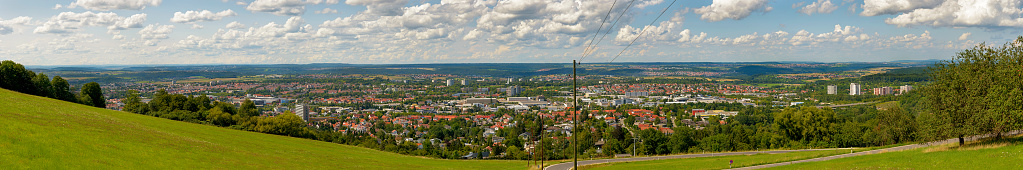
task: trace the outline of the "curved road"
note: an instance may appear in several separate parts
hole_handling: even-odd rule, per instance
[[[841,158],[873,154],[889,152],[895,151],[899,151],[915,149],[935,145],[942,145],[947,144],[958,143],[958,138],[950,139],[919,144],[914,144],[895,147],[882,149],[838,155],[809,159],[786,162],[777,163],[746,167],[732,169],[735,170],[745,170],[767,168],[799,163],[808,162],[813,162],[824,161]],[[965,141],[973,141],[979,139],[993,136],[993,134],[987,134],[985,135],[980,135],[969,137],[964,138]],[[1023,130],[1017,130],[1004,133],[1003,132],[1003,136],[1011,136],[1020,134]]]
[[[819,151],[838,150],[848,150],[848,148],[820,148],[820,150],[787,150],[777,151],[755,152],[718,153],[712,154],[677,155],[673,156],[646,157],[614,159],[595,160],[579,161],[579,166],[598,164],[622,162],[648,161],[674,159],[731,156],[761,154],[779,154],[797,152]],[[804,160],[770,164],[739,168],[735,169],[757,169],[774,167],[800,163],[824,161],[859,156],[878,154],[882,153],[903,151],[932,145],[936,145],[959,142],[959,138],[948,139],[924,143],[910,144],[884,148],[877,150],[848,154]],[[572,162],[565,162],[567,163],[556,164],[542,168],[544,170],[572,170]],[[986,137],[992,136],[993,134],[980,135],[965,137],[966,141],[971,141]],[[1023,133],[1023,130],[1017,130],[1009,132],[1003,133],[1005,137]]]
[[[578,162],[579,166],[604,163],[619,162],[648,161],[651,160],[674,159],[686,158],[709,157],[723,156],[740,155],[745,155],[763,153],[768,153],[772,154],[793,152],[812,151],[827,150],[848,149],[850,148],[832,148],[830,149],[814,149],[792,150],[784,150],[762,151],[733,152],[701,154],[672,155],[664,156],[640,157],[623,158],[609,159],[587,160]],[[556,164],[545,167],[544,170],[569,170],[573,168],[573,162],[566,162],[564,163]]]

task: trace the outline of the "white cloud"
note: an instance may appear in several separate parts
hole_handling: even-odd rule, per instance
[[[168,34],[169,34],[173,31],[174,27],[173,25],[167,25],[151,24],[144,27],[146,28],[141,29],[138,33],[142,39],[165,39],[169,38]]]
[[[1021,4],[1019,0],[948,0],[936,7],[930,8],[919,8],[909,12],[901,14],[893,18],[886,19],[885,23],[902,27],[906,27],[918,25],[941,27],[983,27],[987,28],[996,27],[1023,27],[1023,9],[1019,8]]]
[[[463,37],[463,40],[473,40],[479,38],[480,34],[482,34],[482,31],[474,29],[468,33]]]
[[[13,33],[13,28],[9,26],[1,24],[0,25],[0,35],[4,35]]]
[[[960,36],[959,36],[958,40],[963,41],[963,40],[967,40],[972,33],[968,32],[964,33]]]
[[[80,7],[91,10],[95,10],[106,11],[118,9],[125,10],[141,10],[148,6],[157,6],[161,4],[161,0],[78,0],[68,5],[68,8],[73,8]]]
[[[308,0],[304,1],[300,0],[256,0],[248,4],[246,10],[257,12],[265,12],[277,15],[284,16],[299,16],[305,13],[305,9],[306,5],[311,4],[319,4],[323,2],[322,0]],[[330,2],[338,2],[336,1],[327,1]]]
[[[819,0],[816,2],[814,2],[799,9],[797,12],[809,15],[813,15],[815,13],[827,14],[832,12],[838,9],[838,7],[833,4],[830,0]]]
[[[671,33],[675,30],[681,26],[676,24],[676,23],[668,21],[663,21],[658,25],[652,25],[646,26],[642,29],[634,28],[628,25],[620,29],[617,36],[616,35],[615,41],[620,43],[625,44],[629,43],[635,39],[635,41],[668,41],[675,40],[679,39],[679,34]],[[636,36],[642,36],[638,40]]]
[[[661,3],[665,1],[663,0],[651,0],[643,1],[641,0],[638,4],[634,5],[638,8],[643,9],[648,6],[656,5]]]
[[[314,11],[314,13],[319,14],[330,14],[339,13],[339,11],[335,9],[328,8],[324,8],[324,9],[318,11]]]
[[[129,17],[121,17],[114,13],[94,13],[90,11],[80,13],[64,12],[52,17],[47,21],[33,31],[35,33],[58,33],[56,34],[68,33],[81,27],[92,26],[107,26],[108,29],[113,30],[118,30],[130,28],[140,28],[146,19],[147,14],[136,14]]]
[[[863,12],[860,13],[860,15],[865,16],[874,16],[888,14],[894,14],[908,12],[913,11],[917,9],[924,8],[932,8],[937,6],[941,4],[947,0],[864,0],[864,4],[862,6]]]
[[[222,19],[226,17],[237,16],[237,13],[230,9],[228,9],[223,11],[215,13],[207,10],[197,11],[187,11],[183,13],[181,12],[175,12],[173,18],[170,19],[171,22],[182,23],[192,23],[202,21],[217,21]]]
[[[710,5],[695,9],[694,13],[701,14],[701,19],[710,22],[714,22],[726,19],[740,20],[746,18],[752,13],[757,11],[768,12],[773,8],[767,5],[767,0],[714,0],[712,4]]]
[[[32,18],[30,17],[24,16],[20,16],[9,20],[6,20],[0,19],[0,24],[19,25],[31,25],[32,21],[31,23]]]
[[[232,22],[226,25],[225,28],[232,29],[240,29],[245,27],[245,25],[240,23],[240,22],[235,21],[233,22]]]
[[[59,4],[57,4],[51,9],[59,9],[63,8],[63,5]]]
[[[112,29],[119,30],[130,28],[138,28],[142,26],[145,21],[147,17],[147,14],[143,13],[139,14],[136,14],[126,18],[123,20],[117,22],[113,25],[109,26],[108,29]]]
[[[403,7],[407,4],[409,0],[348,0],[344,2],[349,5],[360,5],[367,6],[367,10],[364,13],[376,15],[389,16],[397,15],[401,13],[401,7]]]

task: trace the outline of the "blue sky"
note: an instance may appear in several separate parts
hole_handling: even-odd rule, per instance
[[[384,63],[475,63],[570,62],[574,59],[589,63],[619,62],[733,62],[756,61],[807,61],[828,62],[948,59],[957,51],[985,42],[998,46],[1023,34],[1023,3],[1017,0],[819,0],[805,1],[733,0],[679,1],[659,0],[366,0],[82,0],[44,1],[0,0],[0,60],[11,60],[30,65],[165,64]],[[664,15],[654,20],[666,8]]]

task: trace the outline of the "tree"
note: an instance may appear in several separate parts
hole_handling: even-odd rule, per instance
[[[24,66],[18,63],[14,62],[10,60],[5,60],[0,63],[0,88],[2,88],[27,94],[37,95],[35,86],[32,82],[33,77],[35,77],[35,73],[24,68]]]
[[[222,126],[229,126],[234,124],[235,123],[233,119],[231,118],[231,114],[221,109],[221,107],[215,107],[211,109],[208,112],[206,119],[211,123],[215,125]]]
[[[834,112],[830,109],[822,109],[814,107],[807,106],[800,108],[793,107],[787,108],[782,112],[775,115],[774,122],[774,126],[778,132],[792,140],[811,141],[830,141],[831,136],[835,131],[833,127],[837,126]]]
[[[52,89],[51,91],[53,92],[55,98],[61,100],[71,102],[77,102],[77,100],[74,95],[70,90],[70,86],[68,82],[66,80],[59,76],[54,76],[51,83]]]
[[[45,97],[54,98],[54,94],[52,91],[52,86],[50,80],[46,74],[39,73],[41,74],[37,74],[32,80],[32,84],[33,83],[36,90],[37,95]]]
[[[101,108],[106,108],[106,102],[102,93],[102,89],[101,89],[99,84],[95,82],[91,82],[83,85],[81,91],[81,95],[83,99],[82,103],[88,105]]]
[[[134,90],[129,90],[127,93],[125,100],[124,98],[124,103],[125,105],[123,111],[140,114],[142,114],[146,111],[146,107],[144,103],[142,103],[140,98],[138,92]]]
[[[916,126],[913,118],[900,108],[896,107],[880,112],[877,120],[878,124],[875,128],[875,132],[878,136],[876,144],[884,145],[910,141],[914,138],[914,134]]]
[[[239,108],[239,114],[241,114],[243,116],[259,116],[259,112],[254,104],[251,100],[247,99],[245,99]]]
[[[959,139],[960,146],[965,145],[964,136],[982,133],[999,133],[1020,128],[1022,119],[1019,92],[1023,91],[1021,86],[1023,55],[1023,36],[1019,36],[1014,42],[1008,43],[1000,47],[993,47],[982,44],[957,53],[951,60],[942,61],[931,67],[930,75],[933,80],[932,84],[921,89],[927,99],[934,119],[931,127],[940,128],[935,135],[939,137],[955,137]]]

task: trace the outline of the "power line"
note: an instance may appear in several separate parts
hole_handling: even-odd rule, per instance
[[[587,54],[586,51],[590,51],[589,50],[594,43],[594,41],[596,38],[596,37],[602,29],[602,27],[606,21],[613,9],[616,4],[617,0],[615,0],[612,5],[608,12],[605,16],[606,17],[602,19],[600,27],[598,27],[598,29],[595,33],[591,40],[584,50],[584,51],[581,58],[579,60],[581,61],[586,55]]]
[[[631,41],[629,45],[628,45],[619,53],[611,60],[607,63],[610,63],[614,61],[616,59],[626,50],[638,40],[646,31],[646,27],[643,27],[643,28],[639,35]],[[653,20],[650,24],[646,25],[649,26],[653,24],[668,10],[677,0],[673,0],[672,3],[663,10],[662,11],[655,20]]]
[[[629,4],[625,9],[613,22],[607,31],[603,34],[599,40],[597,40],[596,44],[598,44],[608,35],[610,31],[612,31],[615,26],[629,9],[630,9],[633,4],[635,0],[631,0]],[[580,61],[590,54],[594,52],[596,50],[589,47],[586,49],[584,49],[584,53],[582,59],[581,57]],[[598,30],[598,34],[599,32],[601,30]]]

